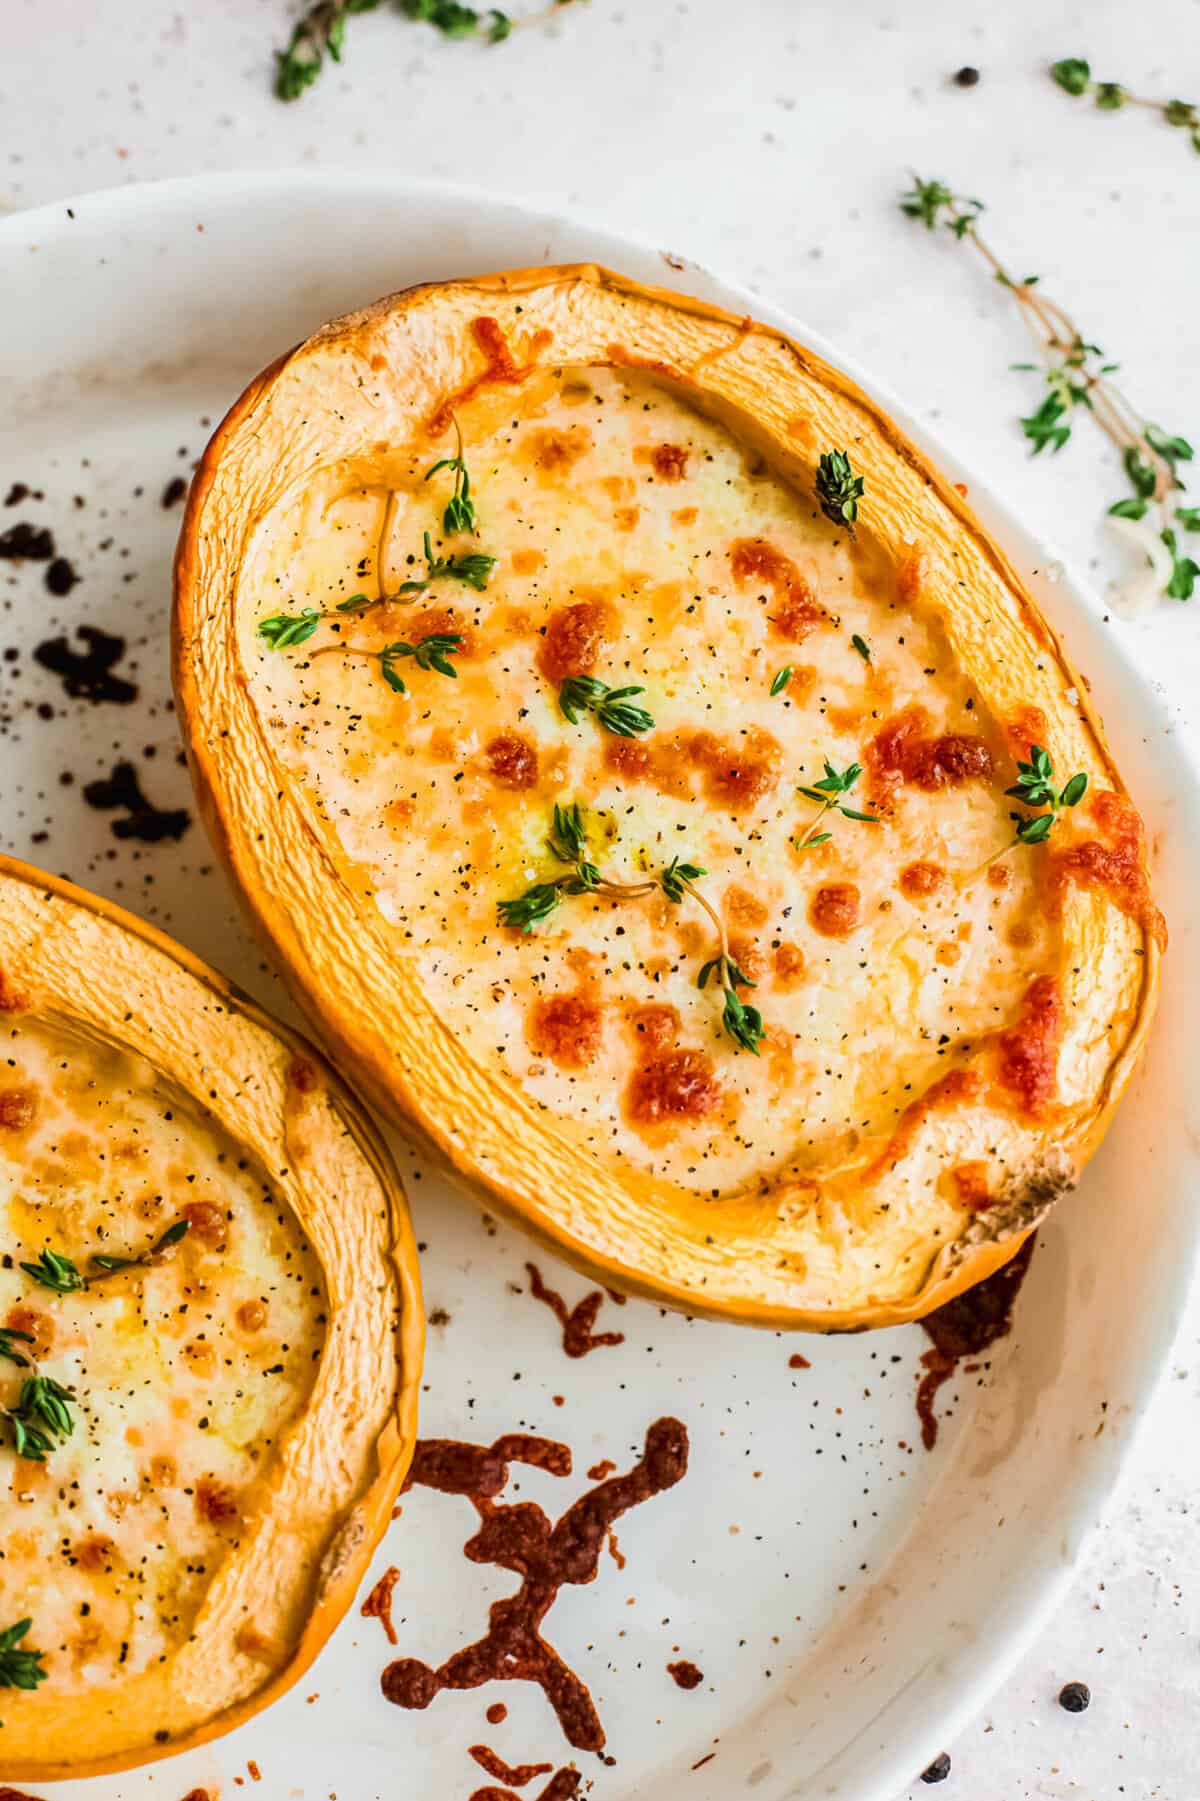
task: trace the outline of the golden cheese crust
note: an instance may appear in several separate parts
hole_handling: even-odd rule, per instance
[[[1141,828],[1055,638],[957,495],[844,379],[779,334],[592,268],[524,272],[418,289],[330,326],[256,382],[216,434],[195,485],[177,556],[176,682],[198,788],[217,842],[291,979],[354,1071],[456,1167],[580,1263],[688,1307],[765,1323],[847,1326],[915,1316],[1005,1260],[1095,1145],[1149,1020],[1162,932],[1147,885]],[[1043,842],[1012,848],[1011,787],[1035,744],[1089,789]],[[819,504],[817,465],[841,451],[866,483],[854,531]],[[461,485],[460,445],[474,517],[443,516]]]
[[[297,1678],[341,1615],[387,1521],[412,1451],[422,1334],[414,1255],[398,1180],[364,1115],[307,1045],[271,1025],[175,946],[112,909],[22,866],[0,859],[0,1354],[0,1631],[28,1619],[23,1645],[39,1652],[43,1679],[28,1691],[0,1688],[0,1762],[7,1778],[33,1781],[127,1767],[227,1730]],[[54,1384],[67,1399],[69,1430],[23,1437],[12,1417],[28,1410],[29,1382]]]

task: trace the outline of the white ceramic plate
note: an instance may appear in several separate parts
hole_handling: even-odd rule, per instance
[[[625,1332],[625,1344],[568,1363],[552,1316],[525,1292],[525,1244],[406,1157],[430,1309],[451,1316],[430,1328],[423,1431],[481,1442],[523,1428],[569,1443],[577,1474],[566,1481],[515,1467],[509,1491],[560,1513],[601,1458],[628,1467],[655,1417],[673,1412],[691,1429],[692,1469],[680,1487],[629,1514],[618,1529],[624,1569],[605,1556],[594,1584],[563,1590],[544,1631],[593,1691],[615,1763],[578,1759],[599,1801],[647,1798],[892,1801],[976,1709],[1052,1608],[1113,1480],[1169,1346],[1193,1264],[1198,1137],[1187,1122],[1195,1082],[1189,1001],[1200,989],[1194,914],[1200,832],[1196,785],[1157,705],[1066,586],[1040,577],[1045,555],[972,481],[972,496],[1092,679],[1119,758],[1160,847],[1158,889],[1174,934],[1163,1003],[1146,1063],[1081,1188],[1044,1229],[1013,1332],[984,1372],[942,1392],[947,1421],[934,1454],[922,1452],[913,1405],[920,1330],[796,1342],[605,1302],[600,1326]],[[62,598],[47,593],[40,563],[0,567],[0,660],[0,842],[151,917],[280,1011],[288,1004],[243,928],[197,822],[177,844],[121,840],[80,791],[127,759],[157,806],[191,806],[168,695],[169,561],[179,517],[159,496],[200,452],[211,425],[257,369],[324,319],[415,281],[532,263],[594,259],[782,324],[836,362],[832,348],[690,264],[564,221],[393,177],[302,173],[127,188],[0,221],[0,530],[22,518],[49,525],[82,580]],[[542,1694],[523,1683],[439,1696],[427,1713],[400,1712],[381,1697],[378,1676],[392,1654],[439,1661],[485,1629],[487,1603],[513,1589],[514,1578],[461,1555],[475,1518],[462,1501],[415,1490],[373,1566],[400,1565],[394,1654],[376,1621],[350,1615],[310,1674],[275,1708],[219,1743],[142,1772],[53,1788],[73,1801],[175,1801],[197,1785],[225,1796],[260,1770],[267,1797],[463,1801],[487,1780],[466,1749],[486,1741],[510,1762],[570,1760]],[[73,703],[29,653],[41,640],[86,623],[129,641],[117,670],[141,688],[133,705]],[[704,1684],[685,1694],[664,1667],[680,1655],[704,1669]],[[543,1255],[544,1274],[574,1302],[586,1285]],[[46,499],[2,508],[12,481],[43,489]],[[489,1728],[484,1708],[502,1698],[510,1714]],[[788,1368],[798,1344],[813,1367]]]

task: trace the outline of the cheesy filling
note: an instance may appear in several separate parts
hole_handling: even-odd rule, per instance
[[[267,1179],[217,1125],[160,1085],[149,1066],[121,1052],[24,1018],[8,1019],[0,1050],[0,1324],[34,1339],[8,1338],[33,1369],[0,1360],[0,1408],[16,1409],[23,1382],[34,1370],[73,1391],[74,1431],[41,1461],[16,1455],[10,1421],[0,1414],[0,1627],[30,1617],[55,1691],[67,1694],[109,1685],[162,1663],[189,1637],[207,1589],[248,1519],[282,1433],[304,1406],[316,1375],[326,1303],[320,1270],[292,1214],[280,1206]],[[22,1268],[49,1250],[68,1259],[86,1283],[65,1293],[42,1285]],[[155,1261],[104,1274],[94,1257],[143,1258],[168,1228],[185,1219],[189,1230]]]
[[[438,1010],[471,1057],[525,1092],[586,1146],[712,1195],[730,1195],[788,1174],[828,1171],[893,1130],[902,1113],[986,1036],[1013,1023],[1036,974],[1055,967],[1059,928],[1047,913],[1038,851],[1018,848],[989,873],[974,873],[1012,837],[1013,739],[961,675],[940,626],[939,597],[921,591],[919,544],[900,568],[873,544],[867,516],[853,537],[726,428],[637,371],[571,368],[533,373],[519,388],[482,389],[457,410],[479,519],[476,535],[447,537],[440,517],[454,477],[425,474],[454,436],[378,449],[370,464],[317,467],[303,492],[262,520],[244,576],[261,600],[240,644],[253,697],[279,758],[332,832],[346,877],[367,888]],[[528,935],[499,925],[496,903],[563,872],[545,846],[556,801],[584,806],[592,860],[615,879],[637,883],[678,857],[705,870],[698,884],[720,915],[767,1032],[755,1057],[722,1031],[720,995],[696,979],[717,948],[712,925],[696,903],[570,896]],[[636,684],[655,725],[631,741],[563,715],[558,692],[571,661],[613,688]],[[425,577],[424,532],[437,558],[483,551],[497,559],[484,593],[444,575],[380,608],[338,614],[351,597],[388,595]],[[437,632],[459,635],[454,679],[404,660],[402,695],[382,680],[379,650]],[[846,802],[877,823],[826,814],[823,843],[802,843],[817,810],[799,791],[823,778],[826,763],[864,768]],[[308,641],[276,650],[255,633],[264,616],[307,608],[323,615]]]

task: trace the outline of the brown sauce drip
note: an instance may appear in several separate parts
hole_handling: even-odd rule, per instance
[[[33,1796],[24,1791],[20,1791],[14,1788],[0,1785],[0,1801],[43,1801],[40,1797]],[[186,1797],[184,1801],[193,1801],[193,1797]],[[203,1801],[208,1801],[206,1796]]]
[[[704,1681],[703,1672],[690,1660],[678,1660],[665,1666],[678,1687],[685,1690],[693,1690]]]
[[[615,1332],[594,1333],[593,1329],[604,1298],[604,1292],[598,1289],[589,1293],[570,1311],[562,1295],[546,1285],[537,1266],[531,1262],[526,1262],[533,1297],[549,1307],[562,1326],[562,1348],[568,1357],[579,1359],[598,1348],[624,1343],[624,1334]]]
[[[485,1716],[489,1724],[501,1724],[507,1717],[507,1706],[502,1703],[493,1703],[487,1708]]]
[[[565,1766],[556,1772],[547,1786],[536,1796],[536,1801],[569,1801],[578,1794],[581,1777],[580,1772],[569,1766]],[[470,1801],[518,1801],[512,1790],[491,1785],[487,1785],[471,1793]]]
[[[478,1744],[469,1747],[469,1754],[484,1771],[498,1781],[513,1788],[526,1787],[535,1777],[554,1771],[553,1763],[546,1762],[510,1766],[495,1751],[484,1745]]]
[[[393,1593],[401,1574],[397,1566],[391,1565],[381,1576],[362,1603],[361,1612],[363,1617],[379,1619],[389,1643],[394,1645],[398,1642],[392,1618]]]
[[[94,703],[129,704],[137,698],[138,690],[134,684],[114,673],[114,668],[125,653],[126,639],[87,625],[76,627],[76,635],[87,647],[83,652],[72,649],[65,634],[45,640],[34,648],[33,657],[38,664],[60,678],[68,697],[85,699]]]
[[[516,1460],[561,1476],[571,1473],[571,1455],[566,1446],[527,1434],[505,1435],[489,1447],[444,1440],[419,1440],[406,1486],[421,1485],[469,1499],[479,1515],[480,1529],[464,1548],[467,1559],[512,1570],[522,1578],[519,1592],[492,1604],[486,1636],[452,1655],[436,1670],[416,1659],[398,1659],[385,1668],[380,1685],[387,1699],[405,1708],[424,1709],[441,1690],[473,1688],[495,1680],[528,1680],[540,1685],[570,1744],[580,1749],[600,1751],[605,1743],[604,1730],[587,1687],[540,1635],[540,1626],[563,1584],[586,1584],[595,1578],[604,1541],[616,1520],[629,1509],[676,1485],[687,1472],[688,1438],[684,1425],[668,1416],[648,1429],[642,1458],[627,1474],[616,1476],[585,1493],[553,1525],[538,1504],[527,1502],[498,1506],[494,1501],[508,1479],[508,1464]],[[567,1786],[558,1795],[575,1793]]]
[[[49,564],[45,572],[44,583],[49,592],[57,597],[64,597],[82,580],[69,560],[63,557],[55,557]]]
[[[938,1391],[955,1373],[962,1358],[977,1356],[1010,1333],[1013,1307],[1029,1267],[1037,1235],[1031,1233],[1011,1261],[978,1284],[925,1317],[920,1323],[934,1347],[920,1358],[924,1372],[918,1387],[916,1404],[925,1450],[931,1450],[936,1443],[939,1426],[933,1407]]]
[[[809,1360],[800,1353],[793,1353],[789,1358],[788,1367],[792,1369],[806,1369],[811,1368],[811,1364]]]
[[[160,809],[148,801],[143,792],[136,772],[130,763],[122,762],[115,765],[109,778],[96,780],[85,785],[83,795],[87,805],[99,810],[123,810],[126,816],[111,821],[112,834],[120,839],[134,839],[148,843],[181,839],[192,822],[186,809]]]

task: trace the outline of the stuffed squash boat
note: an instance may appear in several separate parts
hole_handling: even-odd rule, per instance
[[[1164,929],[1149,892],[1143,830],[1058,642],[959,496],[846,379],[779,333],[591,267],[530,270],[415,289],[329,326],[256,380],[215,434],[195,481],[177,555],[176,684],[194,775],[211,831],[284,973],[350,1070],[463,1177],[602,1279],[702,1311],[758,1323],[843,1328],[915,1318],[1003,1264],[1083,1167],[1128,1077],[1151,1013]]]
[[[125,1768],[223,1732],[279,1694],[310,1662],[347,1606],[388,1519],[412,1452],[423,1331],[413,1247],[398,1179],[367,1117],[315,1054],[163,937],[113,908],[27,867],[0,858],[0,1778],[35,1782]]]

